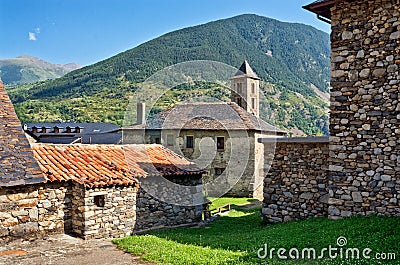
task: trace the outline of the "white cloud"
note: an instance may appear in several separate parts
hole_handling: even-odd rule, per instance
[[[35,33],[31,32],[29,32],[29,40],[32,41],[36,41],[37,39]]]
[[[39,34],[40,32],[41,34],[41,30],[38,26],[35,30],[35,33]]]

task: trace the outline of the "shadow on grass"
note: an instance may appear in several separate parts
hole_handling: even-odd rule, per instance
[[[372,249],[373,253],[382,252],[394,252],[400,257],[400,230],[400,218],[379,217],[375,216],[367,217],[355,217],[334,221],[323,218],[312,218],[305,220],[286,223],[271,224],[267,225],[262,222],[259,209],[247,210],[243,207],[238,206],[227,215],[220,217],[205,228],[189,228],[155,231],[148,233],[156,237],[188,246],[194,246],[204,248],[239,253],[240,257],[236,260],[236,264],[258,264],[262,263],[277,264],[390,264],[387,260],[381,263],[376,260],[330,260],[326,259],[313,261],[309,260],[291,260],[285,261],[277,258],[276,251],[273,259],[260,260],[257,256],[257,251],[266,244],[271,248],[284,248],[288,250],[295,248],[299,249],[308,248],[315,248],[318,254],[324,247],[337,247],[336,242],[339,237],[346,237],[348,244],[344,247],[348,248],[352,247],[361,249],[368,248]],[[216,263],[211,262],[208,264],[235,264],[230,262]]]

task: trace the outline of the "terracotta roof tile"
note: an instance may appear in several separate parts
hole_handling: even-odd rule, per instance
[[[95,187],[111,185],[135,185],[139,183],[137,178],[152,176],[182,175],[189,174],[200,174],[204,172],[197,166],[162,146],[158,145],[55,145],[37,144],[32,147],[34,152],[35,157],[38,162],[48,181],[67,181],[71,180],[89,187]]]
[[[0,186],[13,186],[30,184],[41,183],[45,181],[44,177],[37,163],[34,158],[27,139],[22,129],[21,124],[16,114],[13,106],[0,79]]]

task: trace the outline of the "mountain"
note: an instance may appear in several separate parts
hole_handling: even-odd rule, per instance
[[[284,129],[289,129],[298,134],[327,134],[327,115],[328,105],[325,97],[320,96],[329,90],[329,56],[330,50],[329,35],[310,26],[294,23],[287,23],[255,15],[241,15],[235,17],[216,21],[175,31],[164,35],[98,63],[74,71],[60,78],[19,87],[9,92],[21,119],[25,121],[38,120],[71,119],[83,121],[102,121],[122,123],[129,96],[137,89],[137,84],[163,68],[177,63],[192,60],[215,60],[238,68],[245,58],[263,81],[263,86],[267,88],[267,102],[272,110],[262,109],[261,116],[268,121],[274,116],[277,125]],[[164,108],[194,94],[216,94],[225,100],[227,95],[223,89],[207,84],[201,84],[197,87],[185,88],[177,88],[178,93],[172,93],[160,108]]]
[[[5,85],[17,85],[30,83],[50,79],[54,79],[62,76],[69,72],[77,69],[81,67],[81,66],[75,63],[71,63],[63,65],[53,64],[32,56],[27,55],[23,55],[18,57],[10,59],[0,60],[0,77]]]

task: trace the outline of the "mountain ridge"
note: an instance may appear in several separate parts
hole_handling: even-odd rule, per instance
[[[16,103],[17,111],[22,119],[31,120],[38,119],[67,119],[71,117],[82,120],[101,121],[109,121],[121,124],[128,97],[136,91],[138,84],[156,72],[168,66],[185,61],[198,60],[210,60],[222,62],[238,68],[244,60],[248,60],[254,70],[269,88],[266,95],[273,111],[264,114],[264,120],[274,115],[278,126],[287,129],[297,128],[307,134],[327,133],[326,103],[315,92],[314,85],[323,92],[327,92],[329,88],[329,35],[310,26],[298,23],[289,23],[259,16],[246,14],[182,29],[168,33],[104,60],[71,72],[60,78],[30,85],[11,91],[11,98]],[[61,106],[40,117],[23,112],[28,108],[37,109],[44,104],[57,105],[60,100],[65,101],[62,106],[63,114],[59,110]],[[202,92],[194,87],[192,92],[186,89],[187,93],[208,93],[211,88],[204,86]],[[87,101],[93,102],[97,100],[96,109],[87,105]],[[108,97],[108,104],[115,104],[108,108],[99,106],[105,103]],[[169,100],[176,103],[181,100],[177,95]],[[299,98],[296,93],[300,93],[305,98]],[[279,93],[279,100],[272,100]],[[188,97],[180,92],[182,97]]]
[[[13,58],[0,60],[0,77],[5,85],[18,85],[58,78],[68,73],[81,67],[80,65],[75,63],[59,64],[54,64],[33,56],[24,54]]]

